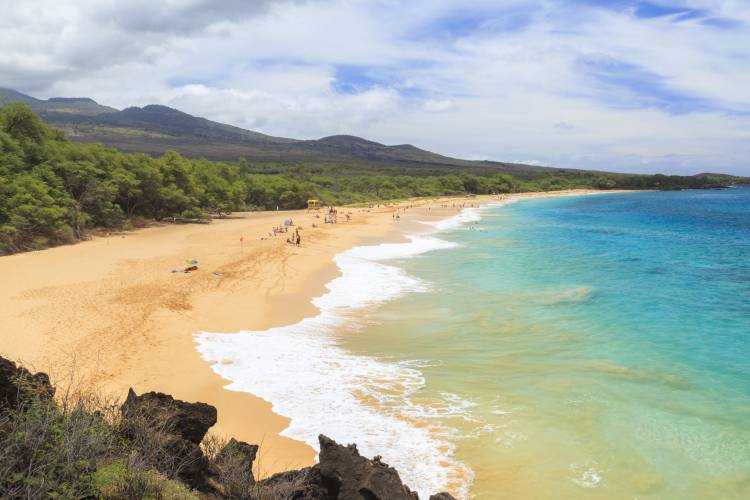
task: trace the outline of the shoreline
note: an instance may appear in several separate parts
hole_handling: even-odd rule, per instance
[[[422,493],[436,490],[447,490],[461,498],[467,497],[474,473],[465,464],[453,458],[454,444],[441,425],[433,425],[427,420],[394,412],[393,404],[419,410],[419,405],[410,400],[410,392],[419,390],[424,382],[419,368],[404,368],[368,355],[353,356],[338,346],[337,338],[353,335],[367,323],[368,312],[407,293],[428,290],[405,274],[382,272],[387,268],[395,272],[401,269],[387,263],[392,259],[407,258],[454,245],[439,239],[439,232],[474,222],[476,210],[502,206],[520,200],[552,196],[598,194],[590,191],[551,193],[550,195],[526,194],[502,198],[492,197],[462,199],[455,208],[449,199],[447,209],[420,207],[401,212],[401,218],[395,228],[399,238],[350,248],[334,257],[341,274],[325,286],[329,291],[311,301],[317,306],[317,314],[293,324],[262,330],[245,329],[235,333],[195,333],[199,350],[217,373],[230,382],[226,389],[256,394],[273,403],[273,410],[294,419],[282,434],[316,446],[317,433],[323,428],[340,442],[356,442],[364,455],[382,455],[385,461],[401,472],[407,483]],[[287,373],[299,373],[295,380],[286,380]],[[332,401],[337,407],[336,415],[328,412]],[[391,403],[381,408],[382,397]],[[252,372],[258,366],[259,376]]]
[[[258,468],[261,476],[313,464],[315,453],[307,444],[280,435],[291,420],[272,412],[272,403],[248,393],[225,390],[228,381],[217,375],[196,349],[193,337],[194,332],[237,332],[287,326],[320,313],[311,300],[326,292],[326,285],[341,274],[333,260],[336,255],[354,247],[404,240],[405,227],[416,227],[416,220],[447,218],[456,214],[456,209],[434,210],[411,209],[400,222],[391,218],[395,207],[447,203],[483,203],[497,198],[486,196],[416,200],[373,210],[345,207],[338,210],[352,213],[352,223],[322,224],[306,211],[250,213],[216,221],[208,226],[169,226],[144,229],[108,238],[99,238],[73,245],[0,258],[0,272],[6,278],[0,292],[2,354],[61,380],[70,380],[72,372],[81,383],[122,399],[130,386],[138,392],[157,390],[188,401],[204,401],[219,408],[215,433],[262,445]],[[290,216],[304,228],[301,248],[286,244],[284,235],[260,241],[260,236]],[[188,274],[168,272],[190,257],[199,259],[200,271]],[[612,191],[581,190],[534,194],[530,197],[607,193]],[[240,248],[239,235],[245,235],[244,248]],[[510,198],[530,196],[518,193]]]

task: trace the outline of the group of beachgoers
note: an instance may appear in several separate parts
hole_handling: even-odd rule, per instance
[[[299,232],[301,228],[300,226],[295,226],[293,219],[288,218],[281,225],[273,226],[266,236],[261,236],[259,240],[264,240],[284,234],[288,234],[290,232],[290,228],[294,228],[292,235],[287,238],[287,242],[299,245],[301,241],[301,237]]]
[[[287,239],[287,243],[292,244],[298,247],[301,243],[300,227],[297,227],[292,235],[288,238]]]
[[[300,245],[302,240],[300,231],[303,227],[299,226],[295,226],[293,219],[289,218],[284,221],[283,225],[275,226],[269,231],[267,236],[261,236],[259,240],[265,240],[271,237],[275,237],[280,234],[289,234],[290,228],[294,228],[293,234],[288,237],[286,242],[298,246]],[[329,224],[337,224],[339,221],[339,215],[338,210],[331,206],[325,215],[324,219],[324,223]],[[351,212],[346,212],[344,216],[347,222],[351,221]],[[321,218],[320,214],[317,213],[313,216],[316,220]],[[314,221],[311,226],[316,229],[318,226]]]
[[[274,237],[280,234],[284,234],[289,232],[289,226],[283,225],[285,226],[274,226],[270,232],[269,231],[268,235]]]
[[[293,219],[288,218],[281,225],[273,226],[266,236],[261,236],[259,240],[265,240],[283,234],[290,234],[290,228],[294,228],[292,234],[287,237],[286,243],[296,246],[300,246],[302,241],[301,234],[302,226],[295,226]],[[367,208],[361,208],[359,212],[371,212],[373,208],[390,207],[396,208],[392,215],[393,220],[400,220],[401,217],[400,212],[405,212],[415,206],[411,204],[404,206],[389,203],[387,204],[381,204],[371,205]],[[338,210],[330,206],[324,216],[324,222],[327,224],[337,224],[339,221],[339,215]],[[171,270],[173,272],[190,273],[198,270],[198,261],[195,259],[188,259],[186,267]],[[460,209],[479,206],[475,203],[443,203],[438,206],[444,209]],[[351,221],[351,212],[346,212],[344,216],[347,222]],[[473,230],[484,231],[476,225],[472,225],[467,228]],[[313,218],[320,219],[321,215],[316,213]],[[244,235],[240,239],[241,245],[244,244]],[[317,228],[317,224],[313,222],[312,227]],[[221,273],[214,273],[216,275],[220,277]],[[428,206],[428,210],[431,210],[432,206]]]
[[[448,203],[444,203],[440,205],[440,208],[447,209],[455,209],[460,210],[466,208],[474,208],[478,206],[476,203],[451,203],[453,204]]]
[[[337,224],[339,221],[338,215],[338,210],[330,206],[328,210],[324,217],[324,224]],[[344,214],[345,219],[347,222],[351,221],[351,211]],[[320,219],[322,217],[318,214],[313,215],[316,219]],[[312,227],[318,227],[314,222]]]
[[[326,214],[324,219],[324,223],[329,224],[338,224],[338,210],[330,206],[327,214]],[[347,222],[351,221],[351,212],[348,212],[344,215]],[[319,219],[319,214],[315,216]]]
[[[329,224],[334,224],[338,223],[338,211],[332,207],[329,207],[328,213],[326,215],[324,221],[324,223]]]
[[[409,209],[413,208],[415,206],[411,204],[405,206],[401,206],[390,204],[387,205],[387,207],[394,207],[396,208],[395,212],[392,213],[392,219],[396,220],[400,220],[401,216],[398,212],[404,212],[404,213]],[[429,211],[429,206],[428,209]]]
[[[293,219],[288,218],[281,225],[273,226],[266,236],[261,236],[259,240],[265,240],[283,234],[289,234],[292,227],[293,231],[286,239],[286,243],[296,246],[300,246],[302,241],[301,232],[302,227],[295,225]],[[387,207],[396,209],[391,215],[394,220],[400,220],[401,217],[400,212],[405,212],[415,206],[411,204],[405,206],[388,203],[382,204],[371,205],[367,208],[361,208],[358,212],[370,212],[375,208]],[[324,223],[329,224],[337,224],[339,221],[339,211],[330,205],[324,216]],[[195,258],[186,260],[187,266],[172,270],[173,273],[190,273],[198,270],[198,262]],[[444,209],[460,209],[479,206],[475,203],[443,203],[438,206]],[[477,231],[484,231],[478,225],[470,225],[467,229]],[[351,221],[351,216],[352,212],[345,212],[344,217],[347,222]],[[320,219],[321,215],[316,213],[313,218]],[[244,235],[240,239],[241,245],[244,245]],[[214,275],[221,277],[222,273],[215,272]],[[312,227],[317,228],[317,224],[313,222]],[[428,206],[428,210],[431,210],[432,206]]]

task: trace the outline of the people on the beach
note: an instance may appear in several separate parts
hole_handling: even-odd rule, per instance
[[[172,273],[176,273],[180,272],[185,273],[189,273],[195,271],[199,269],[197,265],[193,264],[181,269],[176,269],[172,270]]]
[[[338,222],[338,211],[332,206],[330,206],[329,209],[328,213],[325,218],[324,222],[326,223],[335,224]]]
[[[300,227],[297,227],[292,235],[288,238],[287,239],[287,243],[293,244],[297,246],[301,245],[301,240]]]

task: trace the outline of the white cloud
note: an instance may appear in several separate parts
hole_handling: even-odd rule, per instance
[[[184,111],[274,135],[311,138],[346,132],[389,143],[409,143],[458,157],[506,160],[525,158],[558,166],[689,173],[717,169],[750,174],[750,15],[744,1],[696,0],[671,3],[707,11],[722,23],[705,24],[705,16],[638,18],[633,9],[606,9],[582,2],[557,0],[460,2],[456,0],[362,0],[226,2],[191,0],[119,2],[115,1],[8,2],[0,19],[0,84],[41,96],[89,96],[116,107],[162,103]],[[342,77],[354,80],[348,92],[336,81],[342,67],[351,69]]]
[[[423,107],[424,111],[436,113],[443,112],[451,111],[457,108],[454,101],[447,99],[441,99],[437,100],[433,99],[429,99],[424,102]]]

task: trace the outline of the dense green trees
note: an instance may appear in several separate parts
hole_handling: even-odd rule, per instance
[[[63,133],[47,126],[24,104],[14,103],[0,109],[0,254],[29,250],[82,239],[89,228],[120,228],[136,217],[159,220],[172,217],[199,218],[241,210],[302,208],[311,197],[333,205],[424,196],[497,193],[595,187],[604,189],[673,188],[704,187],[725,183],[728,179],[707,177],[641,176],[575,171],[540,171],[514,176],[491,169],[479,172],[427,169],[416,167],[370,167],[366,165],[284,164],[251,164],[244,160],[231,164],[187,159],[172,151],[157,159],[141,154],[127,154],[95,145],[74,144],[66,140]]]

